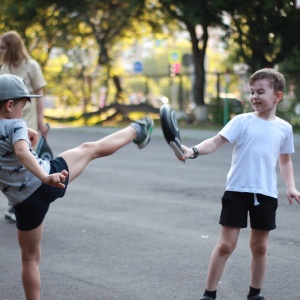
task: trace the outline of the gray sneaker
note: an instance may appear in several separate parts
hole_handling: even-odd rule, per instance
[[[152,132],[154,124],[154,121],[148,116],[144,118],[133,122],[129,125],[132,126],[137,132],[137,137],[133,142],[138,145],[136,146],[140,149],[141,149],[147,146],[147,145],[150,141],[150,136]]]

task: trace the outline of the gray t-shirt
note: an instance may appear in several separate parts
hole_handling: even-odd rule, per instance
[[[50,172],[50,165],[49,161],[44,161],[38,157],[36,153],[32,149],[28,137],[28,132],[26,122],[21,119],[4,119],[0,121],[0,189],[7,198],[10,204],[14,206],[29,197],[32,193],[36,191],[42,183],[41,181],[24,167],[17,158],[14,151],[13,145],[20,140],[25,140],[28,144],[29,149],[44,170],[48,173]]]

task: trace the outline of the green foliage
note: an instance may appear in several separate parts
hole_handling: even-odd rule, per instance
[[[279,65],[279,71],[290,74],[300,74],[300,53],[298,48],[296,47],[294,47],[286,56],[284,60]]]
[[[230,98],[227,99],[225,98],[216,97],[211,99],[209,104],[208,105],[208,116],[211,121],[215,124],[220,124],[220,125],[224,124],[224,106],[228,104],[228,116],[230,120],[233,116],[234,116],[243,112],[243,107],[240,101]]]
[[[159,3],[164,14],[174,18],[184,25],[190,36],[191,46],[195,76],[193,91],[194,91],[193,95],[194,97],[193,102],[198,105],[204,105],[205,83],[205,57],[208,43],[209,35],[208,31],[209,27],[222,26],[223,24],[223,14],[224,6],[222,1],[210,1],[202,0],[197,2],[180,0],[158,0]]]
[[[189,76],[182,76],[183,95],[193,94],[195,104],[205,104],[205,91],[209,98],[216,96],[215,79],[211,73],[223,73],[228,69],[232,70],[235,63],[245,63],[252,69],[278,65],[283,72],[298,72],[300,41],[298,37],[300,18],[300,10],[295,9],[294,1],[269,0],[246,2],[234,0],[196,1],[172,0],[130,0],[126,1],[70,0],[59,1],[51,0],[2,0],[0,10],[0,33],[13,29],[18,31],[23,37],[31,55],[41,63],[48,83],[46,92],[58,95],[62,102],[67,104],[90,103],[92,93],[98,94],[99,87],[106,86],[109,94],[108,103],[114,100],[115,87],[109,78],[115,75],[123,77],[127,74],[121,67],[118,59],[121,54],[134,43],[142,43],[154,37],[163,41],[163,48],[154,48],[152,56],[143,57],[144,74],[148,76],[147,85],[144,78],[124,79],[122,83],[124,90],[123,96],[126,102],[131,91],[140,90],[151,95],[162,94],[171,97],[171,88],[172,82],[168,76],[169,68],[167,57],[169,50],[175,47],[185,53],[193,54],[194,70],[182,66],[181,73],[195,72],[192,88]],[[229,59],[224,60],[222,56],[208,51],[209,29],[212,28],[220,27],[228,33],[223,38],[228,44]],[[184,29],[189,35],[189,42],[180,44],[178,32]],[[239,92],[240,86],[232,81],[230,87],[233,93]],[[174,81],[178,86],[180,78],[176,77]],[[297,98],[300,92],[293,91]],[[205,64],[208,56],[208,65]],[[222,79],[220,84],[224,86]],[[224,18],[226,12],[228,17]]]
[[[98,45],[98,65],[108,66],[113,58],[112,47],[121,39],[132,32],[135,28],[132,23],[133,17],[138,18],[143,13],[144,1],[133,0],[129,1],[111,1],[85,0],[83,1],[75,1],[76,5],[73,1],[65,1],[57,3],[57,1],[53,1],[58,9],[64,11],[69,15],[82,22],[90,29],[90,35],[94,38]]]
[[[285,58],[296,45],[300,45],[297,36],[298,29],[300,25],[300,11],[295,9],[293,1],[275,1],[271,0],[259,1],[246,1],[228,0],[226,10],[231,15],[230,32],[226,38],[229,38],[229,48],[231,55],[231,59],[235,62],[240,62],[249,66],[252,71],[265,67],[273,67],[284,60]]]

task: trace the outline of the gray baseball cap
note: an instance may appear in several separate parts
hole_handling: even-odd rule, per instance
[[[2,100],[6,100],[22,98],[39,98],[43,96],[41,95],[35,95],[29,94],[28,88],[27,87],[23,79],[22,78],[15,75],[9,74],[2,74],[4,75],[0,75],[0,101]]]

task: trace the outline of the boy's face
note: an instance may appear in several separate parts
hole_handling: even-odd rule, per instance
[[[275,112],[277,104],[279,103],[283,96],[282,92],[279,92],[275,93],[268,80],[266,79],[256,80],[251,86],[250,84],[250,101],[251,105],[256,112],[260,113]]]
[[[15,103],[12,103],[11,109],[10,112],[10,119],[21,119],[23,115],[23,110],[26,105],[28,101],[28,99],[27,98],[23,98],[23,99]]]

